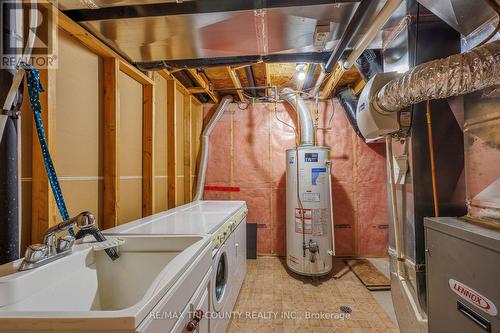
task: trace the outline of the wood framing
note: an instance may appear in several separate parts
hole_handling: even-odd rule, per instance
[[[321,98],[324,99],[330,98],[329,97],[341,78],[345,71],[344,67],[339,63],[337,63],[334,68],[331,74],[328,78],[324,86],[323,90],[321,94]]]
[[[265,63],[265,67],[266,85],[268,86],[272,86],[271,77],[271,65],[267,63]],[[267,91],[267,95],[269,96],[273,95],[271,94],[273,93],[271,88],[268,88]]]
[[[176,171],[177,161],[177,149],[176,126],[176,99],[177,81],[168,78],[167,83],[167,162],[168,196],[168,208],[170,209],[176,207],[176,198],[178,183]]]
[[[105,229],[113,227],[118,224],[119,212],[119,130],[120,126],[118,104],[118,75],[120,70],[119,65],[119,60],[115,58],[103,58],[103,98],[104,120],[104,131],[103,135],[104,139],[104,180],[103,203],[103,214],[104,218],[103,225]]]
[[[188,95],[184,95],[184,108],[183,106],[184,124],[184,171],[183,169],[184,177],[184,202],[187,203],[192,201],[193,197],[192,180],[192,176],[191,178],[193,164],[191,151],[192,149],[191,131],[192,113],[192,98]]]
[[[31,243],[40,243],[46,230],[61,221],[44,166],[43,158],[35,126],[33,126],[32,163],[32,218]],[[48,93],[55,90],[56,86],[56,74],[54,69],[45,69],[40,71],[40,79],[45,92],[40,94],[40,101],[42,110],[41,114],[45,132],[48,148],[55,164],[56,157],[55,150],[56,102],[56,93]]]
[[[193,69],[187,69],[187,70],[191,75],[200,87],[204,89],[206,94],[208,94],[212,101],[217,104],[219,101],[219,97],[217,93],[213,91],[211,87],[209,85],[197,71],[198,70],[191,68]]]
[[[242,87],[241,83],[235,71],[229,66],[226,67],[226,68],[233,84],[235,88],[239,89],[243,88]],[[243,94],[242,90],[237,90],[235,91],[238,96],[238,97],[242,102],[245,101],[245,98]]]
[[[204,88],[198,87],[189,87],[191,88],[187,88],[187,89],[190,93],[195,94],[206,93],[206,90]]]
[[[174,80],[176,83],[177,89],[181,91],[182,93],[187,94],[201,93],[205,93],[205,90],[201,88],[197,87],[198,90],[199,88],[199,91],[195,92],[190,91],[196,87],[194,87],[189,88],[184,87],[180,81],[172,74],[174,72],[171,72],[165,69],[162,70],[157,72],[160,76],[161,76],[166,80]],[[191,95],[191,97],[199,103],[201,104],[201,103],[195,96]]]
[[[142,187],[142,213],[143,217],[148,216],[153,214],[155,200],[154,196],[155,192],[154,187],[154,127],[155,112],[154,105],[154,85],[147,84],[143,86],[143,145],[142,158],[143,162],[142,169],[143,176]]]
[[[84,45],[92,52],[104,58],[115,58],[119,60],[120,70],[141,83],[153,84],[153,81],[146,75],[137,68],[132,65],[126,60],[82,27],[68,17],[56,8],[54,8],[58,14],[57,23],[59,28],[75,38]]]
[[[355,94],[356,95],[360,94],[364,87],[365,87],[366,83],[363,79],[361,79],[357,82],[356,82],[353,88],[353,90]]]

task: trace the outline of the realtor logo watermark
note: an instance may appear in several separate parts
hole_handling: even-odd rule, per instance
[[[0,25],[3,29],[0,46],[1,56],[0,68],[5,69],[15,69],[21,60],[39,69],[57,67],[57,14],[54,2],[50,3],[46,0],[1,0]]]

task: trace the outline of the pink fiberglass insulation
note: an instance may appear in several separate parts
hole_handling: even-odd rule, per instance
[[[231,104],[211,136],[206,185],[229,186],[239,186],[241,192],[205,191],[205,200],[246,200],[249,208],[248,223],[258,223],[258,239],[257,248],[259,254],[270,254],[285,255],[286,243],[286,225],[285,150],[295,146],[295,132],[285,124],[295,125],[295,112],[287,106],[274,104],[256,103],[243,110],[236,104]],[[385,155],[384,144],[366,144],[354,134],[337,99],[319,103],[318,108],[320,116],[318,122],[320,128],[317,133],[318,145],[330,146],[332,156],[333,212],[335,227],[336,250],[338,255],[353,255],[382,256],[386,255],[388,242]],[[207,104],[204,115],[210,116],[215,107]],[[309,109],[315,110],[314,103],[308,103]]]

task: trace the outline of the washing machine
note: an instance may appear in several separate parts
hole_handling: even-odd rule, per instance
[[[206,314],[209,321],[210,333],[225,333],[246,273],[246,218],[248,210],[245,201],[197,201],[179,207],[106,230],[103,234],[141,234],[210,235],[212,242],[212,278],[210,282],[209,313]]]
[[[212,266],[211,295],[210,321],[211,333],[222,333],[226,332],[232,313],[235,304],[246,273],[246,209],[243,209],[221,226],[212,236],[212,241],[214,245]]]

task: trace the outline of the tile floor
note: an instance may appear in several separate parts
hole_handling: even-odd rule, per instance
[[[234,310],[238,315],[232,318],[227,333],[331,333],[335,332],[348,333],[399,333],[397,326],[387,313],[364,286],[359,281],[352,272],[348,271],[339,279],[334,279],[331,275],[327,277],[314,279],[303,277],[288,271],[284,260],[276,257],[260,257],[256,260],[247,260],[247,274]],[[348,315],[340,311],[340,306],[349,306],[353,311]]]

